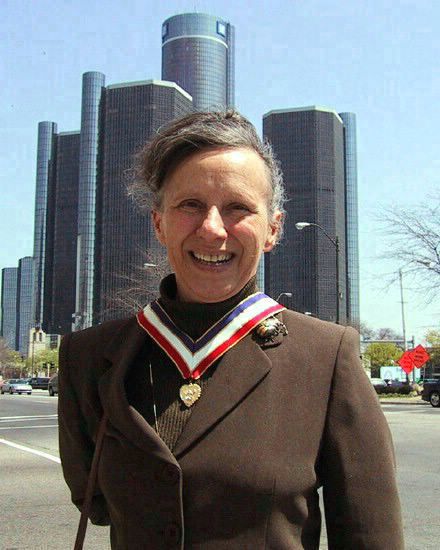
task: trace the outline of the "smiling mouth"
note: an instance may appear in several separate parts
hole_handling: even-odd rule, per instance
[[[206,265],[215,265],[213,266],[223,265],[227,263],[232,259],[233,255],[229,253],[215,254],[210,255],[204,254],[200,254],[195,252],[191,252],[191,256],[199,263]]]

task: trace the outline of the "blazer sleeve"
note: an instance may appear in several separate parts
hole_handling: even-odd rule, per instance
[[[64,477],[70,489],[72,501],[80,510],[83,502],[86,490],[88,477],[94,453],[94,441],[90,434],[90,419],[86,419],[81,409],[79,394],[85,390],[81,386],[81,374],[80,369],[76,368],[80,362],[78,353],[70,353],[75,345],[73,341],[74,333],[64,336],[60,347],[59,360],[59,392],[58,409],[59,431],[59,450]],[[105,500],[97,484],[92,501],[89,516],[92,523],[99,525],[109,525],[110,521]],[[71,355],[77,358],[76,365],[70,359]]]
[[[319,467],[322,483],[329,550],[384,550],[400,550],[404,549],[400,504],[396,485],[394,452],[390,430],[381,409],[377,396],[360,363],[358,348],[359,336],[354,329],[346,328],[342,337],[336,359]]]

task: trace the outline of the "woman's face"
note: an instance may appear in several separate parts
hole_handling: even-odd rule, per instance
[[[281,213],[277,212],[270,221],[268,208],[271,192],[265,165],[261,158],[252,150],[244,148],[212,150],[196,153],[180,163],[165,180],[161,210],[152,212],[157,238],[167,249],[169,261],[175,273],[179,298],[184,301],[212,303],[225,300],[238,293],[256,272],[261,253],[272,250],[276,240]]]

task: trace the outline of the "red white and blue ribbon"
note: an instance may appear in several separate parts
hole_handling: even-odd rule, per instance
[[[197,379],[220,357],[235,345],[248,334],[260,323],[269,317],[285,309],[282,305],[263,293],[258,292],[245,299],[234,308],[196,340],[191,339],[186,333],[179,329],[157,301],[153,301],[137,314],[137,320],[139,324],[165,352],[176,365],[184,379]]]

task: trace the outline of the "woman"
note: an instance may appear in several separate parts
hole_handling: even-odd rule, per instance
[[[237,112],[192,114],[164,128],[146,147],[141,156],[141,180],[131,190],[140,203],[148,197],[157,238],[165,246],[173,273],[161,282],[160,298],[131,319],[113,321],[64,337],[60,354],[60,449],[65,478],[71,490],[73,502],[81,509],[99,423],[104,411],[108,416],[90,517],[93,523],[111,526],[111,548],[122,550],[177,548],[211,550],[272,548],[277,549],[318,549],[321,523],[317,489],[323,487],[329,549],[403,549],[399,504],[394,475],[393,451],[390,435],[372,387],[359,364],[356,331],[289,311],[256,289],[256,271],[262,252],[269,252],[280,238],[284,196],[281,176],[268,145],[261,143],[252,125]]]

